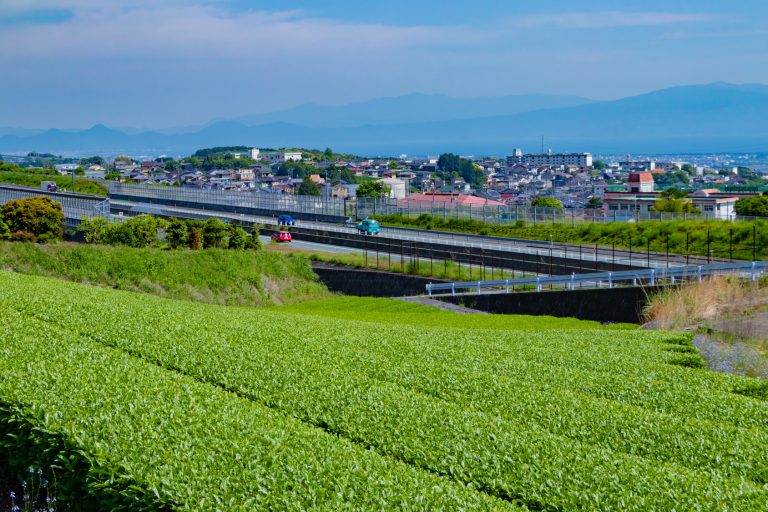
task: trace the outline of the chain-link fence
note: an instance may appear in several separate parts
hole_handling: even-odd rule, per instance
[[[561,209],[518,205],[506,205],[502,206],[482,204],[465,205],[454,201],[411,201],[404,199],[378,198],[360,198],[350,205],[358,218],[374,215],[399,215],[414,218],[424,214],[443,220],[472,220],[494,224],[514,223],[520,221],[530,224],[556,224],[575,225],[583,223],[627,222],[688,220],[701,219],[744,220],[755,220],[755,217],[738,217],[734,214],[718,216],[714,213],[642,212],[638,210],[606,211],[601,208],[565,208]]]
[[[234,213],[281,212],[293,214],[303,214],[309,217],[331,217],[344,218],[346,213],[346,203],[345,199],[277,193],[258,190],[233,191],[196,189],[190,188],[131,185],[119,183],[109,183],[109,198],[175,206],[182,206],[207,210],[234,212]]]

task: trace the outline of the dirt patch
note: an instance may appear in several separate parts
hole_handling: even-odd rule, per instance
[[[469,308],[462,306],[424,297],[402,297],[397,299],[408,302],[417,303],[425,305],[432,306],[442,309],[448,310],[463,314],[490,314],[484,311]]]

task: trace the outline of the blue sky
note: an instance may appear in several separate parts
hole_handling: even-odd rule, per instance
[[[210,120],[281,109],[307,102],[335,104],[414,92],[440,93],[461,97],[538,93],[570,94],[599,99],[616,98],[675,85],[719,81],[768,83],[768,2],[740,0],[592,1],[543,0],[535,1],[454,0],[365,2],[358,0],[291,1],[197,0],[0,0],[0,126],[75,128],[102,122],[111,126],[157,128],[202,123]]]

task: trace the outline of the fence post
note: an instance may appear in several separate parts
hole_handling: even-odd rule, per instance
[[[609,272],[608,275],[608,280],[609,288],[611,288],[613,287],[612,278],[612,272]]]
[[[655,269],[651,269],[651,286],[655,286]]]
[[[510,292],[509,285],[509,279],[506,279],[506,293],[509,293]]]
[[[451,286],[451,292],[454,297],[455,295],[455,283],[452,283]]]
[[[575,276],[575,272],[572,272],[570,281],[569,285],[569,289],[572,290],[574,289]]]
[[[702,282],[702,265],[699,265],[697,268],[697,282],[700,283]]]
[[[432,286],[431,282],[426,285],[426,287],[428,292],[428,296],[432,297]]]
[[[541,288],[540,277],[537,277],[536,280],[536,291],[539,292],[541,291]]]
[[[478,295],[481,294],[481,283],[479,280],[477,283],[477,293]]]
[[[756,263],[757,262],[753,261],[751,267],[751,273],[752,281],[755,282],[757,278],[756,269]]]

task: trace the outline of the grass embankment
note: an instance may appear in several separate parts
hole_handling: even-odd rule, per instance
[[[650,250],[654,252],[666,252],[668,242],[671,253],[707,256],[710,250],[713,257],[752,260],[754,246],[756,258],[761,259],[768,257],[768,221],[739,221],[703,220],[589,223],[582,223],[574,226],[562,224],[526,224],[520,223],[492,224],[469,220],[447,219],[426,215],[411,217],[400,215],[376,216],[385,225],[470,233],[515,238],[538,240],[549,240],[551,235],[553,242],[581,244],[595,244],[628,248],[640,251]]]
[[[768,289],[751,281],[724,276],[716,276],[702,280],[702,283],[669,288],[652,297],[645,311],[646,321],[651,323],[657,328],[678,330],[696,328],[710,322],[736,317],[742,317],[760,309],[768,308]]]
[[[66,190],[72,192],[72,178],[56,174],[51,175],[32,173],[10,172],[2,171],[0,174],[0,183],[39,188],[41,182],[46,181],[51,181],[56,183],[60,191]],[[106,196],[108,191],[103,186],[96,182],[88,179],[75,178],[75,192],[96,195]]]
[[[87,284],[148,293],[164,297],[216,304],[255,306],[286,303],[329,296],[327,289],[317,281],[306,258],[289,256],[267,252],[237,251],[211,249],[200,251],[171,251],[154,248],[135,248],[63,243],[44,245],[5,242],[0,244],[0,268],[26,274],[53,277]]]

